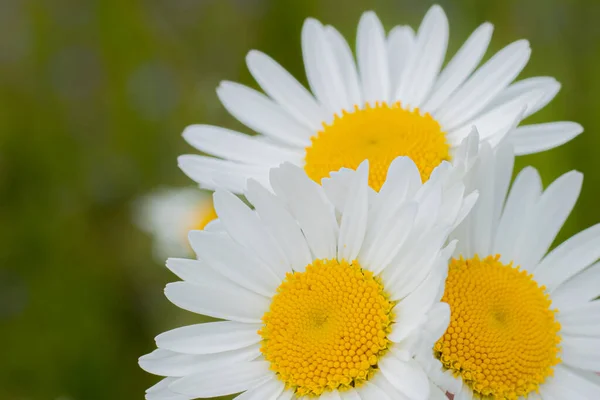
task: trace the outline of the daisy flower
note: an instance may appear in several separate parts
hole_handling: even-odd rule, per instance
[[[193,229],[200,230],[217,217],[213,207],[212,198],[209,192],[199,190],[195,188],[161,188],[135,201],[133,218],[135,223],[139,228],[152,236],[154,241],[154,249],[155,257],[163,262],[168,256],[179,255],[183,256],[189,254],[191,250],[187,241],[188,232]]]
[[[594,301],[600,293],[600,264],[596,263],[600,255],[600,224],[593,226],[570,238],[548,253],[550,247],[577,200],[582,185],[582,174],[575,171],[565,173],[544,190],[538,172],[529,166],[520,172],[509,190],[514,158],[512,147],[501,145],[494,155],[488,145],[482,147],[478,164],[466,179],[467,189],[477,188],[480,198],[472,211],[450,236],[459,241],[450,263],[443,300],[451,307],[451,322],[446,332],[428,353],[419,358],[433,379],[443,390],[454,394],[454,400],[487,399],[600,399],[600,384],[594,372],[600,370],[600,301]]]
[[[383,184],[390,162],[398,156],[408,156],[415,161],[423,179],[427,179],[433,169],[443,161],[455,159],[455,147],[477,126],[482,140],[495,147],[505,136],[514,145],[517,154],[535,153],[561,145],[582,132],[581,125],[571,122],[557,122],[516,127],[522,120],[545,106],[559,92],[560,84],[552,77],[534,77],[512,83],[528,62],[531,51],[527,40],[519,40],[506,46],[478,68],[489,44],[493,28],[488,22],[480,25],[443,69],[449,33],[448,22],[442,8],[436,5],[428,11],[416,33],[409,26],[396,26],[387,34],[374,12],[366,12],[360,19],[356,41],[356,60],[347,42],[336,29],[307,18],[302,30],[302,53],[310,92],[273,59],[257,50],[250,51],[246,60],[250,72],[265,94],[234,82],[222,82],[216,93],[229,113],[259,135],[252,136],[215,126],[195,125],[187,127],[182,135],[190,144],[210,156],[186,155],[179,158],[180,169],[203,187],[211,189],[219,187],[240,193],[244,190],[248,176],[268,185],[268,169],[287,161],[301,167],[316,182],[343,167],[355,169],[366,158],[371,162],[369,184],[377,191]]]
[[[440,302],[449,258],[455,244],[444,247],[449,233],[469,211],[477,193],[465,195],[464,184],[450,181],[447,163],[437,169],[427,183],[422,185],[418,169],[408,157],[400,157],[391,164],[386,180],[378,194],[368,187],[369,161],[362,162],[357,171],[343,170],[326,179],[321,186],[310,179],[301,168],[286,163],[270,172],[270,190],[250,179],[245,195],[254,208],[250,208],[231,192],[219,190],[214,195],[215,208],[219,217],[212,231],[190,231],[190,243],[198,256],[197,260],[169,259],[166,266],[184,281],[167,284],[165,294],[169,300],[183,309],[217,318],[221,321],[183,327],[159,335],[156,339],[158,350],[140,358],[140,366],[147,371],[167,378],[147,391],[147,400],[207,398],[244,392],[237,398],[251,400],[312,398],[335,399],[415,399],[444,398],[444,393],[431,384],[422,368],[413,358],[416,350],[424,345],[430,348],[446,329],[450,317],[448,305]]]

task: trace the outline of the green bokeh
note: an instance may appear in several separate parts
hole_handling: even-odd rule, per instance
[[[152,258],[151,239],[131,225],[131,201],[158,185],[182,186],[191,183],[176,167],[176,155],[192,151],[179,136],[185,125],[198,122],[241,128],[219,105],[214,90],[220,80],[234,80],[255,86],[244,65],[244,54],[253,47],[269,53],[299,78],[303,75],[299,39],[302,20],[310,15],[339,28],[347,37],[353,37],[361,11],[375,9],[388,29],[398,23],[417,25],[431,2],[415,0],[365,1],[203,0],[147,1],[84,0],[26,1],[8,0],[0,5],[0,157],[0,400],[67,400],[142,399],[144,390],[159,380],[138,368],[137,357],[153,349],[153,337],[162,331],[194,321],[198,318],[169,304],[162,294],[163,285],[175,278]],[[518,159],[519,168],[530,163],[540,169],[545,185],[571,168],[585,172],[583,193],[559,240],[600,221],[597,199],[600,185],[599,161],[600,59],[600,2],[580,0],[494,1],[439,1],[449,16],[451,28],[450,50],[452,54],[479,23],[489,20],[497,27],[487,57],[509,42],[523,37],[531,40],[533,58],[521,76],[552,75],[564,84],[557,98],[530,121],[575,120],[585,125],[585,134],[557,150]]]

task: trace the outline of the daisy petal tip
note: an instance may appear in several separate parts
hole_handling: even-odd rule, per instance
[[[575,181],[575,185],[579,188],[580,191],[583,181],[584,177],[583,173],[577,170],[573,170],[569,172],[566,175],[568,174],[571,180]]]
[[[572,125],[572,130],[574,137],[582,133],[584,130],[583,126],[581,124],[574,122],[570,122],[571,127]]]
[[[163,290],[163,292],[166,298],[170,300],[172,296],[178,285],[177,284],[181,282],[170,282],[166,284]]]
[[[259,50],[253,49],[247,52],[245,59],[248,66],[250,66],[255,62],[257,62],[265,56],[265,54]]]
[[[362,13],[359,23],[359,25],[362,23],[367,23],[371,24],[373,23],[380,24],[380,21],[376,13],[372,10],[369,10]]]
[[[369,161],[370,160],[366,159],[365,160],[361,162],[357,169],[357,172],[364,174],[366,173],[368,176],[369,166]]]
[[[449,258],[453,256],[452,255],[458,243],[458,241],[457,239],[453,239],[448,243],[444,249],[445,251],[446,249],[449,256]],[[475,194],[478,195],[478,194],[479,193]]]
[[[494,30],[494,25],[490,22],[486,21],[480,25],[478,29],[479,29],[486,32],[489,36],[491,36]]]
[[[246,187],[246,192],[253,192],[262,188],[263,188],[263,184],[262,186],[256,179],[252,178],[251,178],[247,180]]]
[[[225,80],[221,80],[223,81],[220,81],[216,89],[216,92],[219,97],[223,96],[224,94],[226,95],[229,90],[237,86],[239,86],[240,85],[236,83],[231,81]]]
[[[323,28],[323,26],[320,21],[314,18],[310,17],[306,18],[303,24],[302,29],[302,33],[305,34],[305,31],[311,30],[312,31]]]
[[[174,262],[175,258],[169,257],[171,258],[167,258],[167,260],[165,262],[165,266],[169,269],[171,269]]]
[[[190,243],[199,239],[205,234],[205,231],[201,230],[190,230],[187,236]]]
[[[438,4],[433,4],[429,9],[426,14],[424,18],[424,20],[428,18],[435,18],[437,22],[437,23],[441,23],[446,25],[447,27],[448,23],[447,16],[443,8]]]
[[[478,130],[476,126],[474,124],[471,128],[470,132],[464,137],[460,140],[459,144],[466,143],[479,143],[480,141],[480,135]]]
[[[178,166],[181,168],[187,167],[189,166],[191,162],[193,162],[194,155],[181,155],[177,157]]]
[[[438,4],[433,4],[429,9],[427,12],[427,14],[432,13],[434,12],[444,14],[445,16],[445,13],[442,7]]]

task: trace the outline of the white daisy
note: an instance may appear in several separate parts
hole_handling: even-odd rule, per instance
[[[246,56],[249,70],[266,95],[237,83],[223,82],[216,92],[229,113],[259,135],[251,136],[219,127],[204,125],[188,126],[183,135],[190,144],[210,156],[186,155],[180,157],[179,164],[183,171],[202,186],[211,189],[222,187],[240,194],[246,186],[246,178],[251,177],[267,185],[269,168],[288,162],[302,167],[316,182],[343,167],[355,169],[365,158],[371,162],[370,185],[377,190],[382,186],[389,163],[398,156],[409,156],[415,161],[424,179],[444,160],[453,160],[455,147],[477,126],[482,140],[495,146],[506,136],[514,144],[517,154],[535,153],[561,145],[582,132],[581,125],[571,122],[557,122],[516,127],[520,121],[545,106],[559,92],[560,84],[552,77],[535,77],[512,83],[527,63],[530,55],[529,42],[519,40],[505,47],[478,68],[490,41],[493,29],[490,23],[479,26],[442,70],[448,41],[448,21],[441,7],[432,6],[415,34],[409,26],[396,26],[387,35],[374,12],[364,13],[358,25],[356,61],[348,44],[336,29],[312,19],[306,21],[302,30],[302,53],[311,94],[281,66],[265,54],[253,50]]]
[[[413,358],[417,348],[431,347],[447,327],[450,312],[446,304],[440,302],[449,258],[455,244],[444,247],[448,234],[467,214],[476,197],[476,192],[464,197],[464,185],[459,181],[452,182],[447,163],[437,169],[427,183],[421,184],[419,171],[408,157],[400,157],[392,163],[385,183],[378,194],[368,187],[368,160],[355,171],[342,170],[318,185],[299,168],[288,163],[270,172],[270,186],[275,194],[251,179],[245,194],[254,210],[230,192],[218,190],[213,197],[218,218],[212,231],[191,231],[189,240],[199,260],[169,259],[166,265],[184,281],[166,285],[165,295],[176,305],[184,309],[224,320],[179,328],[159,335],[156,339],[158,350],[140,358],[142,369],[167,378],[146,392],[148,400],[206,398],[243,392],[237,399],[295,399],[305,396],[327,399],[356,399],[371,400],[444,398],[444,394],[430,383],[422,368]]]
[[[154,241],[153,245],[156,258],[163,261],[168,257],[176,255],[183,256],[188,255],[191,251],[187,239],[188,231],[195,229],[204,229],[206,225],[216,218],[212,202],[212,197],[208,192],[199,190],[195,188],[161,188],[137,200],[134,205],[133,215],[134,221],[138,227],[152,236]]]
[[[551,245],[577,200],[582,185],[582,174],[573,170],[561,176],[544,191],[538,172],[529,166],[520,172],[509,191],[509,182],[512,174],[514,155],[510,146],[500,146],[495,153],[487,145],[482,147],[478,163],[467,179],[467,188],[478,188],[480,198],[472,211],[450,237],[459,240],[449,268],[443,301],[450,303],[451,323],[443,337],[420,359],[432,377],[441,388],[455,394],[454,400],[487,399],[600,399],[600,384],[593,371],[600,371],[600,301],[595,301],[600,291],[600,224],[591,227],[574,236],[547,253]]]

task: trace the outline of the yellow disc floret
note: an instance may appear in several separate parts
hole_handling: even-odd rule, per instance
[[[265,359],[271,363],[271,368],[290,390],[294,390],[297,396],[318,396],[327,391],[348,389],[360,385],[370,378],[378,367],[378,360],[386,351],[390,342],[387,338],[391,324],[393,303],[387,297],[380,282],[371,272],[363,270],[357,262],[350,263],[336,260],[316,260],[302,272],[289,273],[278,289],[269,310],[263,317],[264,326],[259,333],[263,339],[261,350]]]
[[[556,310],[551,309],[551,301],[544,287],[537,284],[529,273],[510,264],[506,265],[499,261],[499,256],[489,256],[483,259],[476,256],[470,260],[455,259],[451,261],[443,300],[451,307],[451,322],[446,332],[435,345],[434,352],[445,368],[450,370],[472,389],[477,398],[516,399],[535,391],[553,372],[553,366],[559,363],[560,324],[556,320]]]
[[[323,130],[311,138],[312,144],[306,148],[305,169],[307,175],[317,182],[343,167],[355,169],[367,158],[370,162],[369,185],[378,192],[385,180],[389,166],[393,160],[399,156],[408,156],[415,162],[424,181],[428,179],[433,169],[445,160],[450,160],[449,146],[438,122],[428,114],[421,115],[418,109],[410,110],[403,109],[399,102],[390,106],[385,103],[377,103],[375,107],[367,105],[363,110],[356,107],[353,112],[342,111],[342,116],[336,116],[332,123],[324,126]]]

